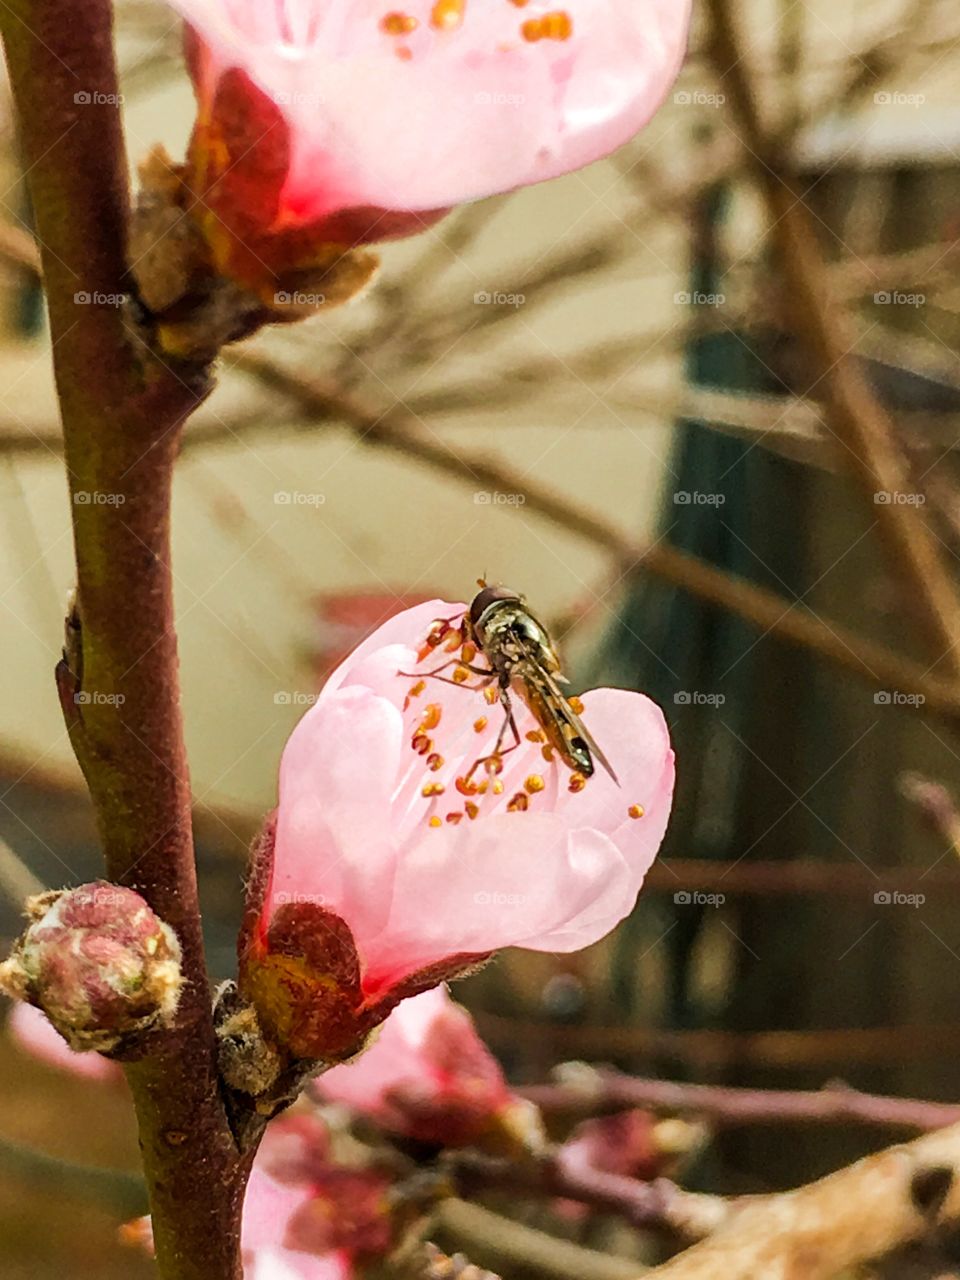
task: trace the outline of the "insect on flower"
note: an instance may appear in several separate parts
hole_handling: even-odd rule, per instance
[[[619,786],[616,773],[584,724],[576,700],[566,698],[559,685],[566,682],[555,645],[546,628],[529,609],[523,596],[504,586],[490,586],[480,578],[480,589],[456,627],[456,619],[438,619],[427,643],[435,647],[452,637],[459,637],[459,656],[422,675],[463,686],[471,673],[481,679],[472,689],[495,688],[505,716],[492,752],[477,759],[466,776],[467,782],[482,764],[491,772],[499,772],[503,756],[520,746],[521,740],[513,709],[511,690],[523,699],[551,745],[575,774],[587,779],[595,773],[594,757]],[[487,669],[473,664],[478,653],[488,661]],[[452,666],[456,668],[452,679],[441,674]],[[513,739],[511,746],[503,746],[508,729]]]

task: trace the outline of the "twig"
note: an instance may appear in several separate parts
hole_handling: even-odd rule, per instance
[[[438,1226],[443,1235],[449,1237],[470,1256],[509,1275],[518,1270],[531,1271],[557,1280],[634,1280],[641,1269],[636,1263],[592,1250],[554,1237],[477,1205],[455,1198],[442,1201],[437,1210]]]
[[[707,0],[713,27],[711,52],[742,132],[742,142],[756,162],[752,168],[765,196],[791,302],[796,313],[800,335],[809,342],[817,358],[832,429],[846,449],[846,457],[873,507],[895,571],[901,574],[905,590],[936,660],[946,659],[951,673],[960,672],[960,602],[931,532],[916,507],[895,501],[876,504],[875,494],[912,492],[908,469],[896,445],[894,429],[882,405],[876,400],[851,352],[856,342],[833,307],[826,271],[811,218],[800,189],[782,168],[780,154],[761,123],[730,0]]]
[[[493,1159],[471,1152],[452,1157],[450,1163],[456,1185],[461,1191],[503,1190],[536,1196],[545,1195],[573,1200],[621,1217],[635,1227],[667,1230],[686,1239],[702,1239],[725,1222],[740,1202],[688,1191],[663,1178],[649,1182],[565,1161],[561,1150],[538,1160],[515,1162]]]
[[[673,1114],[695,1114],[722,1126],[762,1125],[796,1123],[823,1125],[849,1121],[864,1125],[927,1131],[960,1122],[960,1106],[919,1100],[866,1094],[834,1083],[819,1091],[780,1091],[691,1084],[635,1077],[608,1069],[589,1068],[584,1064],[570,1064],[557,1070],[559,1083],[527,1087],[517,1091],[543,1109],[584,1116],[633,1107]]]
[[[916,807],[931,828],[947,842],[956,856],[960,858],[960,815],[953,797],[946,787],[914,772],[906,772],[899,777],[899,788],[902,795]]]
[[[125,1069],[135,1098],[160,1274],[167,1280],[240,1280],[239,1218],[248,1160],[239,1158],[220,1095],[195,877],[189,784],[180,713],[169,544],[170,490],[181,424],[209,390],[204,370],[166,367],[149,353],[149,334],[136,331],[125,307],[109,303],[131,290],[125,265],[129,198],[109,0],[13,0],[0,15],[41,252],[71,494],[78,578],[77,606],[68,619],[68,649],[58,669],[58,686],[72,743],[91,792],[110,878],[136,888],[180,937],[186,981],[175,1029],[155,1037]],[[90,305],[76,306],[78,291],[93,299]],[[80,691],[100,695],[78,703]]]
[[[960,1219],[960,1126],[954,1126],[922,1137],[908,1145],[889,1148],[814,1183],[791,1192],[763,1197],[742,1210],[715,1234],[649,1274],[652,1280],[782,1280],[802,1276],[804,1280],[829,1280],[862,1263],[879,1258],[903,1244],[932,1235],[937,1228]]]
[[[474,486],[524,495],[524,510],[535,511],[567,531],[581,536],[612,554],[623,574],[645,572],[672,583],[751,622],[762,630],[810,649],[880,688],[922,694],[921,709],[955,720],[960,712],[960,689],[955,683],[930,675],[917,664],[836,624],[823,622],[808,609],[725,572],[664,542],[636,545],[601,518],[558,497],[552,491],[479,454],[452,450],[438,436],[424,434],[417,419],[397,406],[377,413],[353,398],[284,370],[268,358],[244,353],[232,366],[254,376],[263,384],[291,398],[306,412],[347,424],[364,444],[386,448],[406,459],[421,461]]]
[[[134,1173],[75,1164],[0,1137],[0,1173],[20,1183],[34,1188],[46,1198],[55,1201],[65,1198],[82,1201],[108,1211],[122,1221],[143,1215],[147,1210],[147,1195],[143,1179]]]

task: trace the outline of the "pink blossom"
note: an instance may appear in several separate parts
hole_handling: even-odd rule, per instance
[[[200,37],[190,63],[200,104],[196,178],[206,179],[217,148],[205,145],[207,135],[229,154],[236,190],[264,201],[254,221],[271,217],[275,229],[328,220],[327,239],[351,244],[419,230],[424,217],[398,218],[397,213],[431,214],[465,201],[535,183],[580,168],[624,144],[649,120],[675,77],[686,43],[690,0],[531,0],[522,6],[509,0],[409,0],[373,5],[367,0],[170,0]]]
[[[403,612],[380,627],[336,670],[291,736],[282,758],[275,835],[269,834],[257,856],[247,920],[241,940],[241,986],[256,1005],[264,1026],[299,1056],[347,1056],[400,999],[435,985],[506,945],[566,953],[597,942],[628,914],[665,833],[675,767],[661,710],[639,693],[600,688],[584,696],[584,720],[614,767],[620,786],[602,770],[583,784],[543,745],[537,722],[519,698],[514,699],[521,746],[503,757],[501,774],[464,784],[473,765],[493,749],[504,713],[479,688],[444,683],[427,675],[461,643],[455,631],[438,650],[425,644],[436,618],[461,618],[466,606],[434,601]]]
[[[340,1102],[370,1117],[391,1132],[448,1147],[471,1145],[500,1148],[511,1143],[536,1144],[540,1136],[535,1110],[509,1090],[498,1062],[478,1035],[468,1012],[450,999],[445,984],[401,1002],[379,1030],[371,1046],[358,1059],[322,1074],[313,1089],[320,1100]]]
[[[39,1009],[18,1001],[12,1006],[7,1022],[8,1031],[16,1043],[24,1050],[45,1063],[85,1079],[108,1083],[120,1083],[124,1074],[118,1064],[95,1052],[77,1052],[71,1048]]]

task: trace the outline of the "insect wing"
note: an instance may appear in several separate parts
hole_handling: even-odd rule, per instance
[[[546,731],[552,743],[570,765],[578,769],[583,767],[574,754],[571,739],[579,738],[618,786],[619,779],[606,756],[560,689],[554,678],[528,650],[521,672],[531,710]]]

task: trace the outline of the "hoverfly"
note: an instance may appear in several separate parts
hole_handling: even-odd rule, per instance
[[[521,742],[511,699],[511,690],[521,696],[553,747],[570,769],[588,779],[595,772],[594,758],[619,785],[616,773],[559,686],[566,682],[555,647],[546,628],[529,609],[523,596],[503,586],[489,586],[481,579],[481,590],[474,598],[459,627],[466,643],[474,646],[490,664],[487,669],[463,663],[470,672],[483,678],[478,688],[496,683],[505,718],[492,752],[476,762],[470,772],[489,761],[498,763],[503,755],[519,747]],[[503,744],[508,728],[514,740],[506,749]],[[427,674],[441,679],[440,668]]]

